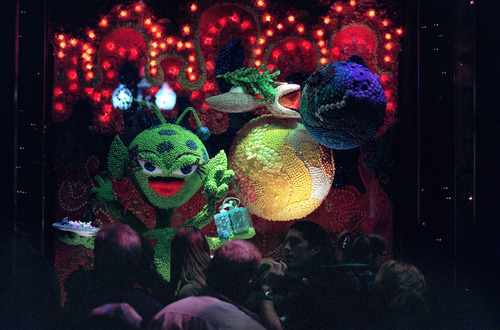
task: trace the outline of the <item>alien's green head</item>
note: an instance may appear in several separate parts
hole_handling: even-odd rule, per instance
[[[146,203],[156,209],[175,209],[186,203],[201,187],[206,179],[205,166],[209,160],[207,150],[199,138],[193,133],[176,124],[164,123],[141,132],[131,143],[127,149],[118,136],[113,140],[108,160],[108,164],[111,174],[118,179],[129,176],[138,191]]]

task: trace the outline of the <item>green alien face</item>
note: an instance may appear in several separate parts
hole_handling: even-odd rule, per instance
[[[206,179],[205,166],[209,160],[207,150],[199,138],[193,133],[178,125],[172,124],[162,124],[151,128],[141,133],[133,140],[128,149],[129,158],[127,171],[134,185],[144,200],[151,206],[158,209],[175,209],[186,203],[201,187]]]

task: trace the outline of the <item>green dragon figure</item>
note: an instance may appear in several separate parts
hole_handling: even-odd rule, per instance
[[[162,123],[143,131],[126,147],[117,135],[111,144],[108,160],[109,173],[117,179],[129,177],[142,198],[149,205],[154,208],[156,215],[156,227],[149,230],[141,220],[121,204],[113,192],[110,175],[96,176],[98,186],[91,189],[90,202],[95,205],[105,204],[115,218],[151,239],[158,240],[155,249],[155,260],[159,271],[168,281],[170,277],[170,242],[177,229],[172,228],[171,222],[174,211],[189,201],[192,196],[203,186],[207,202],[201,211],[194,217],[184,222],[181,226],[193,226],[202,228],[212,221],[216,210],[216,203],[224,198],[228,192],[228,183],[234,178],[234,171],[227,169],[227,157],[223,150],[210,160],[206,148],[196,134],[176,124],[168,124],[155,106],[150,104]],[[217,237],[207,237],[211,248],[215,249],[227,240]],[[229,240],[237,238],[246,239],[256,235],[253,227],[248,232],[236,235],[231,234]],[[194,113],[199,126],[201,126],[193,108],[187,108],[177,122],[190,110]],[[146,101],[136,101],[142,103]]]

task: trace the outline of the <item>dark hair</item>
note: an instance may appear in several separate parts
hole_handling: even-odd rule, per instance
[[[248,293],[249,285],[249,281],[254,277],[258,270],[262,259],[259,251],[255,245],[247,241],[241,240],[234,240],[225,243],[215,251],[214,256],[210,262],[207,271],[207,284],[210,289],[229,298],[237,302],[241,302],[245,300]]]
[[[423,298],[426,290],[425,278],[418,268],[411,264],[403,261],[389,260],[384,263],[379,270],[375,278],[375,288],[382,293],[392,301],[397,302],[399,297],[406,295],[410,293]]]
[[[383,255],[385,252],[387,245],[386,239],[381,236],[373,234],[365,234],[358,232],[344,231],[338,237],[336,246],[342,255],[342,263],[356,263],[367,264],[376,267],[377,265],[377,257]]]
[[[308,243],[308,247],[318,249],[318,253],[316,259],[318,266],[323,265],[335,263],[333,250],[333,246],[330,234],[326,230],[326,229],[317,223],[312,221],[297,221],[290,225],[289,230],[295,230],[301,233],[303,237]]]
[[[199,283],[203,286],[206,285],[206,277],[205,272],[208,266],[210,259],[210,250],[208,242],[205,236],[201,230],[192,226],[187,226],[179,229],[175,234],[171,241],[171,283],[174,287],[169,290],[176,291],[179,281],[195,281]]]
[[[138,234],[130,226],[123,224],[117,223],[106,226],[99,230],[96,236],[94,246],[94,269],[99,272],[117,276],[135,273],[141,254],[141,240]]]
[[[376,275],[374,285],[378,300],[379,317],[386,322],[388,328],[398,327],[415,329],[426,328],[430,328],[429,319],[429,311],[426,305],[425,298],[426,285],[424,276],[418,268],[406,262],[393,260],[389,260],[383,264]]]

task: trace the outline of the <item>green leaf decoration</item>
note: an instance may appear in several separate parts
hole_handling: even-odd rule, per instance
[[[217,75],[217,78],[222,78],[233,85],[242,87],[248,94],[261,95],[264,100],[267,100],[274,95],[277,95],[275,78],[280,74],[280,70],[270,73],[271,69],[259,73],[259,71],[264,69],[263,65],[256,68],[241,68],[231,72],[227,72],[221,75]]]

